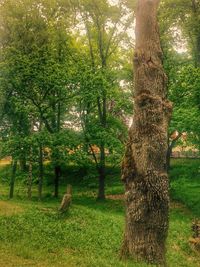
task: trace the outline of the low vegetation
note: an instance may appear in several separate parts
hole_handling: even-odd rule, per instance
[[[64,215],[58,212],[61,199],[56,200],[48,193],[51,189],[51,185],[45,185],[45,197],[42,202],[38,202],[36,196],[37,193],[35,189],[35,197],[32,202],[26,200],[25,192],[18,190],[20,183],[17,184],[17,188],[18,194],[13,200],[7,201],[7,192],[1,190],[0,211],[0,266],[16,267],[27,266],[39,266],[43,267],[50,266],[63,266],[70,267],[74,266],[87,267],[96,266],[102,267],[119,266],[133,266],[132,262],[124,262],[119,260],[119,249],[123,234],[124,220],[124,208],[122,195],[123,189],[119,179],[119,172],[116,170],[110,171],[107,181],[107,192],[108,198],[104,201],[96,201],[96,193],[97,185],[95,178],[90,178],[86,181],[80,177],[78,185],[73,185],[73,203],[68,213]],[[171,197],[172,199],[170,213],[170,226],[167,244],[168,249],[167,258],[169,266],[198,267],[198,255],[190,245],[188,241],[192,234],[191,229],[192,219],[198,215],[198,205],[200,202],[200,196],[197,191],[200,186],[198,167],[199,161],[189,160],[174,160],[172,163],[171,178]],[[0,178],[4,174],[8,167],[1,167],[0,172]],[[65,192],[65,187],[66,181],[63,181],[62,192]],[[178,173],[176,169],[185,166],[183,170]],[[144,264],[133,264],[137,267],[147,266]],[[188,191],[184,191],[185,186],[188,186]]]

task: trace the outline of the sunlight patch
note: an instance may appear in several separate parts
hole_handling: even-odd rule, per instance
[[[3,216],[7,216],[19,213],[23,211],[22,207],[19,206],[14,203],[9,203],[5,201],[0,201],[0,216],[3,215]]]

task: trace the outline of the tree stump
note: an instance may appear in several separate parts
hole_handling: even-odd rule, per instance
[[[200,222],[199,220],[195,220],[192,224],[193,237],[192,238],[191,237],[189,241],[194,248],[198,251],[200,251]]]
[[[66,194],[64,194],[59,210],[62,213],[67,212],[69,209],[72,199],[72,187],[73,186],[69,185],[68,184]]]

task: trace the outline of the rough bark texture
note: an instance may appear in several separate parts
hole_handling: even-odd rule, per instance
[[[155,0],[139,0],[137,4],[136,17],[136,45],[134,57],[135,78],[134,99],[134,114],[133,123],[130,130],[128,143],[122,166],[122,179],[125,185],[126,215],[126,221],[124,238],[121,253],[122,257],[132,257],[138,260],[143,260],[149,263],[153,263],[165,266],[165,242],[168,230],[168,206],[169,202],[168,187],[168,178],[166,170],[166,158],[168,145],[167,140],[167,129],[172,109],[172,105],[166,98],[166,85],[167,79],[162,66],[162,51],[160,45],[159,32],[157,22],[157,10],[159,1]]]

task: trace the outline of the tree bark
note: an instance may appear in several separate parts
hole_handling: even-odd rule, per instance
[[[13,160],[12,163],[12,172],[11,176],[10,187],[9,198],[12,199],[14,194],[14,188],[16,175],[17,165],[17,160]]]
[[[130,257],[150,263],[165,266],[165,242],[168,230],[168,207],[169,203],[168,184],[168,177],[166,169],[167,141],[167,131],[172,109],[172,105],[166,98],[166,87],[167,79],[162,66],[162,52],[160,44],[159,33],[157,22],[157,12],[159,0],[138,0],[136,12],[136,46],[134,56],[135,79],[134,104],[134,116],[132,125],[129,134],[129,138],[122,166],[122,179],[125,185],[126,217],[125,232],[121,252],[121,257]]]

